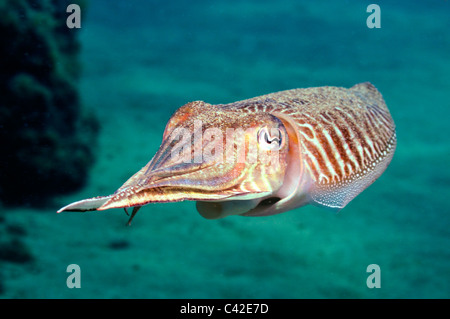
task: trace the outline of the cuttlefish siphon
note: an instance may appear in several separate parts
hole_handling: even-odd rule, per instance
[[[116,208],[133,208],[129,223],[141,206],[151,203],[189,200],[197,201],[197,209],[202,216],[208,219],[222,218],[229,215],[258,216],[277,214],[308,204],[313,204],[339,210],[375,181],[385,170],[392,158],[396,147],[395,125],[381,94],[371,83],[359,83],[349,89],[330,86],[282,91],[228,104],[211,105],[202,101],[194,101],[179,108],[170,119],[165,129],[161,146],[150,162],[130,178],[113,195],[96,197],[75,202],[62,208],[57,212],[101,210]]]

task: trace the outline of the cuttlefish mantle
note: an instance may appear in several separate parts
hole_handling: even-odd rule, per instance
[[[164,132],[161,146],[150,162],[125,182],[114,194],[82,200],[63,207],[57,212],[103,210],[114,208],[133,208],[130,221],[142,206],[150,203],[173,202],[187,200],[197,201],[197,209],[202,216],[209,219],[221,218],[229,215],[258,216],[277,214],[308,204],[313,204],[339,210],[375,181],[385,170],[392,158],[396,147],[395,125],[381,94],[372,84],[365,82],[348,89],[330,86],[282,91],[228,104],[211,105],[202,101],[191,102],[178,109],[169,120]]]

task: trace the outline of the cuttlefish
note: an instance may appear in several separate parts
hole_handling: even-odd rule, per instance
[[[282,213],[307,204],[312,204],[340,210],[371,184],[385,171],[393,156],[396,146],[395,125],[381,94],[371,83],[359,83],[349,89],[329,86],[311,88],[286,90],[228,104],[211,105],[202,101],[195,101],[184,105],[175,112],[166,126],[160,148],[149,163],[131,177],[113,195],[96,197],[75,202],[62,208],[57,212],[103,210],[114,208],[133,208],[129,223],[142,206],[150,203],[173,202],[187,200],[195,201],[198,212],[207,219],[223,218],[230,215],[253,216],[263,216]]]

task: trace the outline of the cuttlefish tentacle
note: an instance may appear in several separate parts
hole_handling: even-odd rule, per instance
[[[130,226],[132,221],[134,217],[137,214],[138,210],[143,206],[135,206],[135,208],[134,206],[130,217],[127,223],[128,226]]]
[[[197,201],[197,210],[206,218],[221,218],[229,215],[258,216],[277,214],[308,204],[323,206],[338,210],[343,208],[382,174],[392,159],[396,145],[395,124],[379,91],[371,84],[367,82],[358,84],[348,89],[337,87],[323,87],[283,91],[228,104],[212,105],[199,101],[188,103],[176,111],[167,124],[160,148],[150,162],[130,178],[112,195],[82,200],[63,207],[59,211],[82,211],[121,208],[134,207],[128,223],[133,219],[140,207],[150,203],[189,200]]]

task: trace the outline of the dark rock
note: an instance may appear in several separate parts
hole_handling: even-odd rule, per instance
[[[128,241],[124,240],[114,240],[109,243],[109,248],[116,250],[126,249],[129,248],[130,244]]]
[[[30,262],[34,259],[32,255],[27,247],[21,240],[15,238],[11,240],[4,242],[0,242],[0,261],[5,261],[15,263],[25,263]]]
[[[66,28],[66,7],[72,2],[68,0],[44,0],[40,1],[22,0],[0,1],[0,33],[2,37],[0,48],[0,114],[0,144],[2,148],[2,155],[0,159],[0,200],[6,205],[41,205],[46,203],[52,196],[76,190],[85,184],[89,167],[93,164],[96,137],[99,127],[98,122],[92,115],[88,115],[82,110],[76,85],[80,74],[80,64],[78,60],[79,44],[76,37],[79,30]]]
[[[26,235],[26,231],[25,228],[19,225],[17,225],[11,224],[13,225],[8,225],[7,224],[6,229],[9,235],[14,236],[22,236]]]

